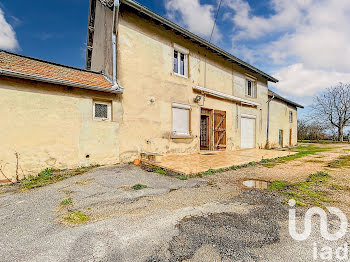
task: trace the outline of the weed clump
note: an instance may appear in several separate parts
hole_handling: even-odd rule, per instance
[[[47,168],[39,173],[37,177],[29,176],[28,178],[22,179],[19,183],[20,187],[20,191],[33,189],[36,188],[42,187],[50,184],[55,183],[70,177],[82,174],[92,169],[93,168],[100,167],[100,165],[92,165],[90,166],[84,167],[80,167],[76,169],[66,170],[58,170],[50,168]]]
[[[60,203],[60,205],[64,206],[71,205],[73,202],[71,198],[69,198],[62,200]]]
[[[71,212],[65,216],[63,217],[66,222],[73,224],[81,224],[87,221],[88,220],[88,216],[80,211],[74,211],[76,212]]]
[[[285,188],[287,185],[288,184],[284,181],[274,181],[270,183],[269,186],[269,190],[273,191],[277,190],[281,190],[285,189]]]
[[[136,190],[141,190],[149,187],[146,185],[140,184],[136,184],[130,188],[134,189],[132,190],[138,191]]]
[[[335,160],[327,164],[327,167],[332,168],[333,168],[350,167],[350,155],[343,155],[345,156],[341,156]]]

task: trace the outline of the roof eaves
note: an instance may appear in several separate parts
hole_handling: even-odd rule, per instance
[[[176,30],[190,38],[208,47],[217,53],[222,55],[241,66],[246,68],[262,76],[268,80],[272,82],[277,83],[279,80],[265,73],[253,66],[236,57],[220,48],[210,43],[204,39],[194,34],[180,26],[159,15],[140,4],[132,0],[120,0],[120,2],[126,4],[131,7],[144,14],[175,30]]]
[[[117,94],[122,92],[120,91],[122,90],[111,88],[106,88],[93,85],[89,85],[70,81],[51,78],[35,75],[22,73],[4,69],[0,69],[0,75],[6,75],[4,76],[14,77],[22,79],[32,80],[41,82],[48,83],[73,87],[98,91]]]
[[[45,63],[70,69],[79,70],[79,71],[91,73],[101,75],[101,72],[98,72],[85,69],[75,67],[62,64],[50,61],[37,58],[29,56],[28,56],[21,54],[11,52],[6,50],[0,49],[0,53],[6,53],[11,55],[20,57],[25,58],[36,61]]]
[[[291,104],[292,105],[303,109],[305,107],[297,103],[283,97],[276,93],[271,90],[269,90],[269,95],[271,96],[275,96],[276,98],[281,100],[287,103],[287,104]]]

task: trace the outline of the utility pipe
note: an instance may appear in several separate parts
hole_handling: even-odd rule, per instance
[[[112,79],[113,83],[114,84],[113,89],[120,90],[122,93],[124,88],[118,84],[117,79],[117,34],[118,30],[119,14],[120,1],[119,0],[115,0],[114,2],[113,11],[113,16],[112,35],[112,39],[113,59],[113,75]]]
[[[275,95],[273,95],[267,102],[268,106],[267,119],[267,142],[269,142],[269,131],[270,127],[269,129],[270,123],[270,103],[275,97]]]

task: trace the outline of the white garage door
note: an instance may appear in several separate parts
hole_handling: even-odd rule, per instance
[[[241,148],[243,149],[254,148],[256,147],[255,142],[255,123],[256,119],[252,118],[242,117],[241,120]]]

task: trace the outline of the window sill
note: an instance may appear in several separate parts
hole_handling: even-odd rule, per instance
[[[171,139],[193,139],[193,136],[191,135],[173,135],[172,134]]]
[[[248,98],[253,99],[257,99],[257,97],[248,95],[246,93],[245,97]]]
[[[188,79],[188,76],[182,75],[178,73],[174,73],[176,72],[172,73],[176,76],[186,79]]]
[[[92,119],[97,122],[111,122],[111,120],[109,119],[96,118]]]

